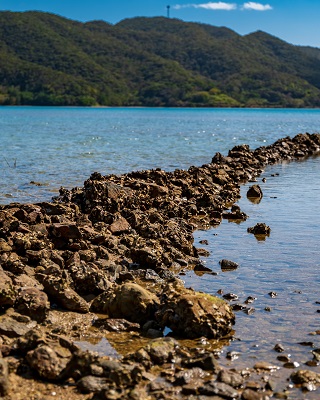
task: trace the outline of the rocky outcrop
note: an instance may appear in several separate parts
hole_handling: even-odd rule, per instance
[[[240,183],[255,179],[266,165],[285,160],[300,159],[320,152],[320,134],[300,134],[295,137],[281,139],[272,145],[252,150],[247,145],[237,146],[230,150],[227,157],[217,153],[209,164],[168,173],[160,169],[134,172],[120,176],[92,174],[83,187],[69,190],[61,188],[60,195],[54,201],[35,204],[8,204],[0,207],[0,397],[10,392],[7,369],[9,360],[12,373],[27,370],[32,378],[63,382],[73,380],[81,391],[105,398],[173,398],[177,392],[181,396],[235,396],[240,377],[220,374],[213,354],[191,354],[181,349],[173,339],[143,348],[124,360],[105,359],[83,351],[71,342],[93,331],[101,338],[104,332],[132,330],[150,338],[162,336],[165,327],[169,327],[174,335],[185,338],[207,337],[214,338],[231,335],[234,315],[229,305],[223,299],[184,288],[176,272],[199,265],[199,256],[206,251],[194,247],[193,233],[196,228],[220,224],[222,217],[241,221],[247,217],[236,205],[226,212],[240,196]],[[150,375],[145,368],[170,363],[160,381]],[[241,393],[244,399],[251,395],[249,387]],[[222,270],[235,269],[224,263]],[[256,228],[252,232],[259,236],[261,231]],[[210,377],[198,369],[211,373]]]

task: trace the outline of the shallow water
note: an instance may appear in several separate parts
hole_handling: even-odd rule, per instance
[[[105,174],[131,172],[129,171],[160,167],[165,170],[172,170],[210,162],[213,155],[218,151],[224,154],[235,145],[246,143],[253,148],[272,143],[281,137],[308,131],[312,133],[319,130],[320,110],[271,109],[267,110],[251,109],[196,109],[108,108],[24,107],[0,107],[0,204],[16,201],[21,202],[30,202],[48,200],[57,193],[60,186],[69,188],[80,185],[95,171]],[[32,181],[40,185],[31,184]]]
[[[245,194],[252,183],[245,184],[241,190],[241,198],[238,203],[241,208],[249,217],[245,222],[238,224],[224,220],[219,227],[195,232],[195,245],[210,250],[210,256],[202,261],[219,275],[204,274],[200,277],[189,271],[186,276],[181,277],[187,285],[199,290],[217,295],[218,290],[228,293],[232,292],[238,295],[240,299],[231,303],[243,304],[248,296],[256,297],[256,301],[246,306],[255,308],[250,316],[242,311],[236,312],[235,336],[237,339],[224,349],[224,355],[229,351],[239,352],[239,357],[233,361],[228,361],[222,354],[221,361],[235,367],[252,367],[256,361],[265,360],[279,366],[284,365],[275,358],[280,354],[272,350],[276,343],[281,343],[285,349],[284,354],[291,354],[291,361],[298,361],[301,368],[308,368],[304,363],[313,358],[311,350],[320,347],[320,335],[309,335],[320,328],[320,277],[320,248],[319,244],[320,224],[320,215],[318,208],[320,201],[320,157],[314,157],[304,161],[278,164],[267,168],[257,181],[265,194],[259,204],[250,203]],[[270,236],[259,242],[254,235],[247,233],[247,228],[259,222],[263,222],[270,226],[271,230]],[[225,258],[239,263],[239,267],[236,271],[222,272],[218,262]],[[302,346],[299,342],[313,342],[313,346]],[[208,246],[200,245],[199,240],[208,240]],[[319,373],[320,366],[310,368]],[[269,292],[275,292],[277,297],[270,297]],[[262,178],[266,178],[266,182],[262,183]],[[266,311],[266,306],[272,310]]]

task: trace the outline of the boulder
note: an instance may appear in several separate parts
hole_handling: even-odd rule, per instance
[[[91,306],[92,311],[106,314],[112,318],[124,318],[132,322],[136,322],[142,324],[153,318],[156,310],[159,304],[159,300],[154,294],[135,283],[125,283],[114,288],[111,288],[94,299]]]
[[[195,338],[203,336],[210,338],[218,338],[230,333],[234,323],[235,317],[230,306],[224,300],[211,295],[184,288],[182,284],[178,283],[174,284],[169,284],[164,290],[161,303],[159,309],[156,314],[157,320],[162,327],[168,326],[174,333],[183,337],[191,338]]]

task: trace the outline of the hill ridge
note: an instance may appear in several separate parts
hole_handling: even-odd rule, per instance
[[[231,107],[320,107],[320,49],[295,46],[265,32],[259,31],[242,36],[228,28],[161,17],[140,17],[125,19],[114,25],[101,20],[82,23],[53,14],[35,11],[17,13],[4,11],[0,13],[0,105],[10,105],[151,106]]]

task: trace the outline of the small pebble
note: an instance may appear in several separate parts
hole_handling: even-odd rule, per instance
[[[282,344],[277,344],[274,346],[274,350],[278,352],[279,352],[279,353],[284,351],[284,348]]]
[[[238,300],[238,295],[237,295],[233,293],[228,293],[224,295],[223,294],[223,298],[225,298],[227,300],[233,301]]]
[[[253,314],[255,311],[256,310],[252,307],[248,308],[247,307],[244,311],[244,313],[248,314],[249,315]]]
[[[244,303],[247,304],[249,304],[253,302],[257,299],[256,297],[248,296]]]
[[[261,361],[263,362],[259,362],[254,365],[254,369],[261,370],[265,370],[269,371],[278,370],[279,368],[280,367],[271,364],[267,362],[265,362]]]

